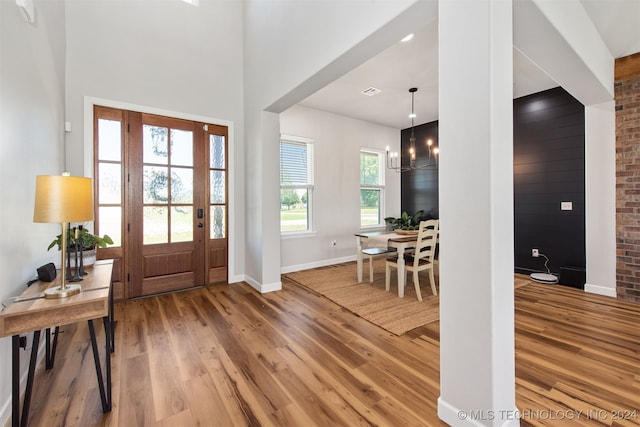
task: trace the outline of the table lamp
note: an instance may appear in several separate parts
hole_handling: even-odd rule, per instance
[[[61,223],[61,239],[61,285],[45,290],[45,298],[63,298],[78,294],[81,290],[80,284],[66,284],[65,265],[67,246],[67,224],[71,222],[81,222],[93,220],[93,201],[92,182],[91,178],[67,176],[36,176],[36,185],[34,215],[33,221],[39,223]]]

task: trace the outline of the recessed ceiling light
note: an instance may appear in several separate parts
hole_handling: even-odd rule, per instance
[[[382,92],[380,89],[373,87],[369,87],[360,93],[368,96],[373,96]]]
[[[401,38],[401,42],[407,42],[413,39],[415,34],[413,33],[410,34],[406,36],[402,39]]]
[[[199,0],[181,0],[183,1],[190,4],[195,6],[199,6]]]

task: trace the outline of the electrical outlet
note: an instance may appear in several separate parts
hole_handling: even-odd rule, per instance
[[[532,249],[532,257],[539,257],[539,250],[537,249]]]

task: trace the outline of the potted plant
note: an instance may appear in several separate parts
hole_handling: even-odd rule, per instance
[[[83,252],[83,262],[84,266],[90,266],[96,261],[96,251],[97,247],[104,248],[108,245],[114,243],[110,236],[106,235],[100,237],[89,232],[87,228],[78,228],[80,227],[69,230],[69,235],[67,239],[68,250],[70,251],[75,249],[76,244],[81,244]],[[55,246],[60,250],[62,243],[61,234],[58,234],[48,247],[48,251]]]
[[[413,215],[409,215],[405,210],[399,218],[389,217],[385,218],[385,222],[390,226],[391,231],[395,230],[414,231],[419,230],[419,226],[423,216],[424,212],[423,210],[419,210]]]

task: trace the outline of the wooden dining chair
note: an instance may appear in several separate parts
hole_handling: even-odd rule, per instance
[[[435,285],[434,270],[434,259],[435,251],[439,229],[439,220],[434,220],[421,221],[420,225],[415,250],[413,253],[404,255],[405,265],[405,285],[407,282],[407,275],[408,271],[413,271],[413,281],[418,300],[422,301],[418,275],[420,271],[429,270],[429,279],[433,295],[437,295],[437,290]],[[385,282],[386,290],[390,291],[390,284],[391,268],[398,268],[398,257],[390,257],[386,259],[386,275]]]
[[[369,282],[373,284],[374,278],[374,269],[373,267],[374,263],[374,259],[381,256],[387,256],[391,253],[396,252],[396,248],[384,248],[386,249],[375,247],[370,248],[366,248],[361,250],[363,258],[368,258],[369,262]]]

